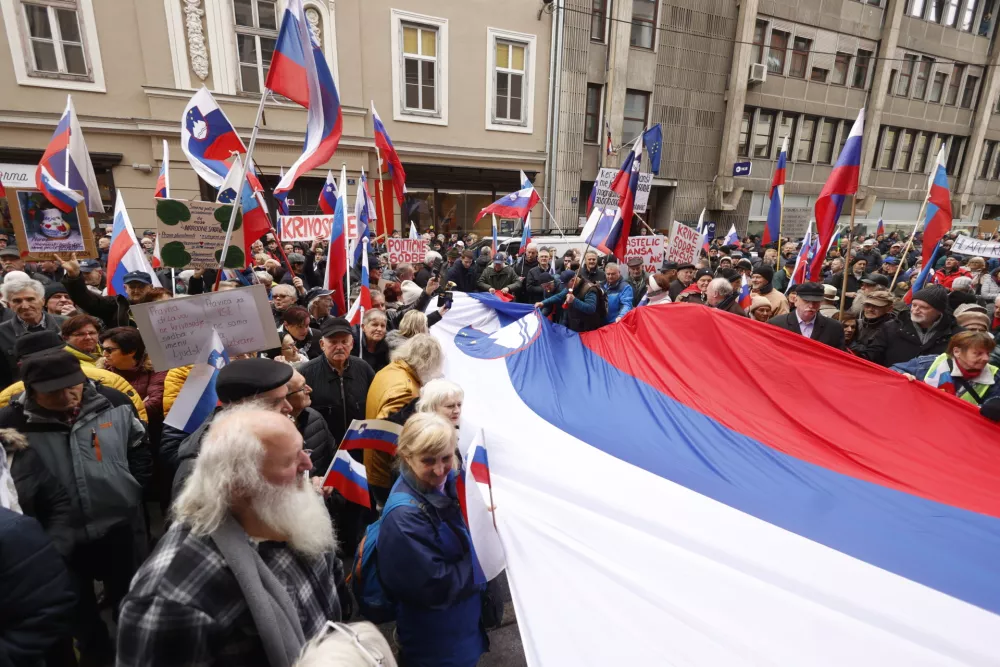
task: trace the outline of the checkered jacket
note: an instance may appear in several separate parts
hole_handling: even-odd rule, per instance
[[[117,667],[202,667],[215,666],[268,667],[268,660],[242,593],[227,564],[211,539],[192,535],[187,527],[175,523],[160,541],[153,553],[134,577],[129,593],[123,602],[118,623]],[[342,611],[336,590],[343,580],[342,566],[332,553],[313,561],[297,554],[281,543],[265,542],[256,546],[262,559],[285,586],[298,611],[304,634],[307,639],[317,634],[327,620],[340,621]]]

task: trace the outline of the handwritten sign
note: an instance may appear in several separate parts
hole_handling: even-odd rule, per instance
[[[390,238],[386,240],[389,262],[393,265],[403,262],[414,264],[422,264],[429,247],[428,241],[421,239],[414,239]]]
[[[218,266],[232,210],[231,205],[212,202],[165,199],[156,199],[157,226],[156,230],[161,250],[161,259],[165,267],[178,269],[191,268],[213,268]],[[237,217],[238,226],[234,228],[226,258],[226,268],[242,268],[246,266],[243,241],[242,216]]]
[[[625,256],[625,263],[634,256],[643,259],[643,270],[648,273],[656,273],[663,262],[665,247],[665,238],[661,235],[649,235],[647,236],[633,236],[628,238]]]
[[[333,215],[313,215],[299,216],[279,216],[280,234],[281,241],[290,243],[329,239],[333,219]],[[348,238],[357,238],[357,220],[355,215],[349,213],[347,217],[348,227]]]
[[[599,207],[618,206],[619,202],[619,194],[610,190],[611,184],[619,170],[610,168],[601,168],[595,183],[597,190],[595,198],[595,206]],[[653,179],[653,173],[640,173],[633,211],[637,213],[645,213],[647,206]]]
[[[1000,258],[1000,242],[978,240],[965,235],[959,235],[955,240],[951,251],[958,254],[988,258]]]
[[[666,253],[666,261],[671,262],[696,264],[700,256],[700,236],[696,229],[675,220],[672,224],[670,235],[670,241]]]
[[[810,226],[810,221],[813,214],[813,209],[806,207],[797,208],[795,207],[790,207],[783,210],[781,225],[781,236],[789,239],[793,241],[798,241],[804,238]]]
[[[155,370],[162,371],[195,363],[198,359],[203,347],[210,344],[212,328],[216,328],[229,356],[281,347],[265,289],[261,284],[248,287],[178,298],[132,306],[132,312]]]

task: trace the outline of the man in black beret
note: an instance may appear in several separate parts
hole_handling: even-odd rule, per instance
[[[840,322],[819,313],[820,307],[826,297],[823,286],[817,283],[807,282],[799,285],[796,293],[797,297],[796,311],[783,315],[773,317],[768,323],[838,349],[844,350],[845,340],[843,328]]]
[[[918,356],[941,354],[947,350],[948,342],[953,335],[964,330],[956,321],[949,309],[947,290],[939,285],[931,285],[913,293],[910,310],[900,313],[896,320],[888,322],[882,326],[868,344],[856,349],[858,356],[887,367],[908,361]]]
[[[160,449],[160,457],[167,471],[174,471],[171,497],[175,498],[182,488],[200,451],[202,439],[215,415],[225,406],[251,401],[258,403],[264,408],[290,416],[294,410],[287,399],[289,382],[292,378],[293,370],[291,366],[266,358],[236,359],[220,370],[216,380],[216,393],[221,404],[203,424],[190,434],[170,425],[164,425]]]

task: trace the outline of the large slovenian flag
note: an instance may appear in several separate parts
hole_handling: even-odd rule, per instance
[[[641,134],[636,139],[631,150],[611,184],[610,189],[619,195],[619,202],[618,207],[622,224],[622,233],[627,237],[632,224],[633,212],[639,179],[643,148],[643,134]]]
[[[170,188],[169,179],[169,149],[167,140],[163,140],[163,155],[161,163],[161,168],[158,176],[154,198],[169,198],[169,192]]]
[[[193,366],[167,416],[163,423],[187,433],[193,433],[212,413],[218,404],[218,398],[215,385],[219,372],[230,360],[217,330],[213,327],[209,344],[204,347],[197,362]]]
[[[346,203],[346,167],[342,167],[341,175],[330,234],[328,254],[323,288],[333,291],[332,298],[337,308],[338,313],[347,311],[347,298],[345,294],[345,278],[347,274],[347,252],[346,248],[347,238]]]
[[[819,247],[828,248],[837,226],[846,198],[858,192],[865,109],[862,108],[849,134],[843,149],[828,179],[816,201],[814,209]],[[807,270],[808,280],[817,281],[822,277],[822,266],[825,255],[817,253]]]
[[[368,420],[353,420],[348,429],[340,446],[344,450],[350,450],[371,449],[395,455],[399,436],[402,430],[402,426],[386,420],[372,419]]]
[[[120,188],[117,194],[107,266],[107,291],[109,295],[125,294],[124,276],[133,271],[143,271],[150,275],[153,287],[162,287],[141,246],[138,242],[126,208]]]
[[[246,154],[246,148],[233,126],[208,89],[203,86],[191,98],[185,108],[181,124],[181,148],[195,172],[207,183],[213,187],[220,188],[229,173],[234,154]],[[254,190],[262,189],[251,165],[247,178]]]
[[[266,88],[286,97],[308,109],[306,133],[303,152],[281,180],[275,190],[280,193],[290,191],[300,176],[326,163],[333,155],[342,136],[343,118],[339,95],[323,53],[313,37],[301,0],[288,0],[265,84]]]
[[[963,401],[793,333],[695,305],[635,309],[620,322],[582,335],[545,320],[529,306],[456,292],[452,311],[430,330],[445,351],[444,375],[465,389],[462,432],[485,431],[498,532],[505,551],[509,580],[528,664],[598,666],[626,664],[673,664],[687,667],[801,665],[812,667],[994,665],[1000,628],[1000,458],[989,453],[1000,429]],[[921,424],[906,437],[856,429],[854,415],[864,413],[872,386],[889,405],[905,405]],[[552,376],[574,390],[572,402],[551,389]],[[762,385],[780,356],[786,362],[781,379]],[[602,616],[600,633],[592,632],[595,607],[615,610]],[[741,396],[741,410],[732,410],[731,395]],[[720,376],[731,391],[718,392]]]
[[[780,235],[780,230],[784,199],[784,192],[786,181],[788,145],[789,139],[786,135],[780,151],[775,169],[770,192],[770,199],[767,219],[762,238],[762,244],[766,245],[776,243]]]
[[[74,107],[71,96],[68,96],[65,110],[36,169],[35,178],[36,186],[52,204],[66,212],[64,194],[66,190],[82,192],[89,213],[105,213],[99,186],[92,163]],[[43,180],[43,168],[48,171],[49,179]],[[56,189],[55,183],[61,184],[64,188]]]
[[[402,208],[405,196],[407,191],[405,183],[406,175],[396,150],[387,132],[385,127],[376,111],[372,100],[371,105],[373,120],[374,140],[379,153],[379,159],[380,169],[383,159],[387,166],[397,201]]]
[[[337,490],[348,501],[370,508],[370,498],[365,467],[361,462],[355,461],[345,449],[341,448],[337,452],[324,478],[323,486]]]
[[[540,200],[539,196],[535,188],[531,186],[504,196],[481,210],[476,217],[477,222],[488,213],[505,218],[516,218],[523,219]]]
[[[953,218],[945,155],[945,147],[941,146],[936,162],[930,178],[922,241],[922,258],[925,266],[934,264],[931,256],[942,239],[952,228]]]

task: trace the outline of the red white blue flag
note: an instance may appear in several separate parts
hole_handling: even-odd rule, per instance
[[[164,423],[187,433],[192,433],[210,416],[219,403],[216,391],[216,381],[220,371],[230,360],[217,330],[212,326],[210,343],[204,347],[198,361],[193,366],[167,416]]]
[[[739,244],[739,237],[734,223],[724,239],[723,244],[726,245],[734,246]]]
[[[36,183],[45,196],[47,200],[63,213],[70,213],[74,211],[79,203],[83,201],[83,196],[76,192],[64,186],[55,178],[51,175],[45,166],[39,166],[39,177]]]
[[[169,182],[169,149],[167,140],[163,140],[163,154],[160,171],[158,176],[154,198],[169,198],[170,183]]]
[[[262,193],[254,191],[251,184],[243,179],[243,164],[240,156],[236,155],[233,159],[231,168],[225,180],[218,190],[217,201],[221,203],[231,204],[237,201],[237,190],[239,190],[239,204],[241,208],[244,244],[244,257],[252,257],[249,250],[251,244],[263,236],[271,230],[269,215],[265,204],[262,200]],[[227,266],[231,266],[231,262],[227,253]]]
[[[372,100],[371,104],[374,129],[374,140],[379,153],[380,169],[383,160],[387,166],[397,201],[402,208],[405,196],[407,191],[405,183],[406,175],[396,150],[387,132],[385,127],[376,111]]]
[[[744,273],[741,277],[741,283],[738,300],[739,304],[744,310],[748,310],[752,304],[751,286],[746,275]]]
[[[159,280],[136,237],[125,206],[122,193],[119,188],[117,195],[112,232],[112,236],[107,265],[107,290],[109,295],[126,294],[123,278],[130,272],[143,271],[150,275],[153,287],[161,287]]]
[[[328,254],[324,279],[324,289],[333,291],[332,298],[338,309],[336,313],[344,313],[347,308],[347,302],[345,294],[345,279],[347,275],[347,244],[346,193],[346,167],[342,167],[340,180],[330,233]]]
[[[787,293],[789,289],[793,286],[807,281],[807,273],[810,262],[813,256],[811,251],[813,247],[813,233],[812,235],[811,225],[802,241],[802,242],[790,280],[785,292]]]
[[[331,169],[328,172],[325,183],[322,189],[318,200],[318,204],[320,209],[324,215],[334,215],[338,197],[338,185]]]
[[[395,455],[399,436],[402,430],[401,426],[388,420],[371,419],[367,420],[353,420],[348,429],[340,446],[341,450],[350,450],[371,449]]]
[[[613,234],[618,226],[619,217],[617,207],[594,208],[581,233],[584,242],[606,254],[611,254],[614,240]]]
[[[619,195],[619,204],[620,216],[623,222],[622,227],[622,232],[626,238],[631,228],[635,199],[638,187],[643,148],[643,136],[641,133],[636,139],[631,150],[622,165],[618,173],[611,184],[610,189]]]
[[[308,109],[306,133],[303,152],[277,185],[276,192],[288,192],[300,176],[325,164],[333,155],[342,136],[343,118],[339,95],[322,50],[314,40],[301,0],[288,0],[265,84],[266,88],[286,97]]]
[[[246,148],[235,129],[208,89],[203,86],[190,99],[184,111],[181,126],[181,147],[193,169],[208,184],[216,188],[220,188],[228,175],[233,162],[234,154],[242,155],[246,153]],[[247,180],[255,191],[263,190],[252,164],[247,173]]]
[[[762,244],[766,245],[776,243],[780,235],[780,229],[784,198],[784,191],[786,180],[787,153],[789,140],[786,135],[780,151],[775,169],[770,192],[770,199],[767,219],[762,237]]]
[[[940,150],[930,178],[923,233],[922,259],[925,266],[932,264],[931,255],[943,237],[951,230],[953,218],[945,155],[945,148],[943,145]]]
[[[862,108],[848,136],[843,149],[835,165],[814,206],[818,243],[820,248],[828,248],[837,227],[846,198],[858,192],[865,110]],[[822,266],[825,255],[817,253],[810,264],[806,273],[807,279],[811,281],[819,281],[822,276]]]
[[[351,266],[355,267],[361,257],[363,242],[367,243],[370,238],[370,221],[373,219],[371,201],[367,188],[367,182],[363,167],[358,181],[354,212],[356,221],[357,237],[350,240],[353,250],[351,254]]]
[[[882,218],[880,218],[877,225],[876,234],[878,236],[885,234],[885,227],[884,222]]]
[[[504,196],[495,202],[482,209],[476,217],[476,222],[489,213],[504,218],[516,218],[523,219],[540,200],[539,196],[535,188],[531,186]]]
[[[334,458],[324,478],[323,486],[337,490],[348,501],[370,508],[370,498],[365,467],[362,463],[354,460],[346,450],[340,448]]]
[[[100,190],[89,154],[71,97],[68,96],[65,110],[36,170],[35,176],[36,186],[52,204],[67,213],[65,190],[82,192],[89,213],[104,213]],[[42,180],[43,168],[48,171],[49,179]],[[56,182],[64,187],[60,189],[55,187]]]

